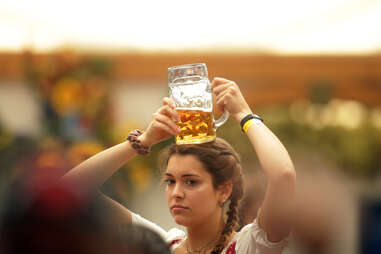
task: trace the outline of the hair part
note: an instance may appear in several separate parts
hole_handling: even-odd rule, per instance
[[[170,157],[174,155],[192,155],[197,157],[203,164],[212,177],[213,186],[216,190],[221,184],[225,184],[228,180],[232,181],[232,191],[229,198],[230,201],[229,208],[226,213],[227,217],[226,222],[219,239],[212,252],[213,253],[220,253],[224,248],[227,242],[227,238],[232,232],[234,230],[238,220],[238,204],[243,195],[242,172],[240,158],[238,154],[226,140],[217,137],[214,141],[201,144],[179,145],[174,144],[169,148],[167,156],[166,165],[167,165]]]

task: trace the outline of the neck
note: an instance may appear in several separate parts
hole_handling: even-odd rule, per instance
[[[213,215],[208,218],[201,223],[196,225],[190,226],[187,227],[187,240],[190,251],[195,250],[206,248],[204,251],[208,250],[216,244],[219,239],[220,235],[225,224],[223,220],[222,213],[223,212],[219,213],[218,212],[218,216]]]

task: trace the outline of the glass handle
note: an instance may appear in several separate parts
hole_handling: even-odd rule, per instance
[[[223,125],[228,119],[230,115],[229,112],[225,111],[224,111],[223,115],[217,120],[216,119],[215,124],[216,128],[217,128]]]

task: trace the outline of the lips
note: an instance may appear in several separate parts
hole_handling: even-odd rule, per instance
[[[172,207],[171,205],[171,210],[175,213],[181,212],[186,210],[190,208],[187,208],[187,207],[180,205],[173,205]]]
[[[187,209],[187,207],[179,205],[175,205],[171,206],[171,209],[176,208],[180,208]]]

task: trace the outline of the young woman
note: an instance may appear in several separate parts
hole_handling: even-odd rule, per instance
[[[185,226],[187,230],[186,234],[176,228],[167,232],[151,222],[130,211],[116,202],[104,196],[104,201],[113,213],[119,224],[126,223],[143,224],[157,231],[164,237],[175,253],[281,253],[287,242],[286,239],[290,230],[290,214],[295,185],[295,173],[293,165],[285,148],[272,132],[266,127],[258,116],[253,114],[236,83],[222,78],[214,78],[211,87],[216,97],[217,106],[228,111],[235,120],[243,125],[243,129],[255,150],[268,181],[264,200],[259,210],[257,218],[238,232],[234,231],[236,225],[238,200],[243,196],[241,164],[239,157],[232,147],[220,137],[211,142],[197,145],[174,145],[170,146],[164,177],[166,184],[166,195],[170,212],[177,224]],[[144,133],[138,132],[131,133],[127,141],[110,148],[90,158],[70,171],[63,177],[63,181],[86,194],[95,190],[120,167],[138,154],[146,154],[150,147],[180,132],[175,123],[179,118],[174,108],[173,100],[164,97],[163,104],[153,115],[153,119]]]

